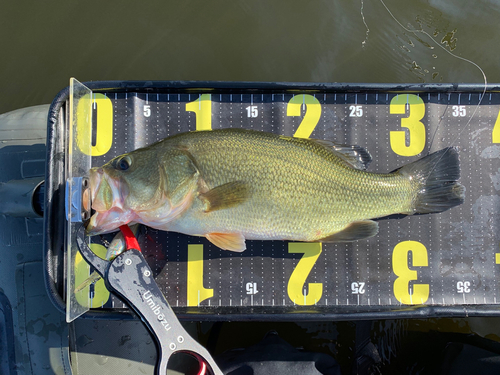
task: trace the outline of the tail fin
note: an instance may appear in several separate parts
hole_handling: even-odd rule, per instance
[[[465,188],[460,183],[456,182],[460,177],[460,166],[458,152],[455,147],[448,147],[422,158],[399,169],[399,173],[417,181],[420,185],[413,203],[413,213],[435,213],[444,211],[463,203],[465,195]]]

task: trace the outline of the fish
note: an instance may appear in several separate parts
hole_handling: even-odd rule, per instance
[[[464,202],[465,188],[459,183],[460,169],[458,150],[452,146],[433,153],[388,173],[373,173],[366,170],[372,156],[361,146],[340,144],[333,141],[291,137],[253,130],[232,128],[207,131],[192,131],[171,136],[151,145],[114,158],[103,166],[90,169],[91,205],[93,212],[86,230],[89,235],[111,232],[121,225],[139,223],[157,229],[204,237],[220,249],[240,252],[246,249],[246,240],[280,240],[314,242],[348,242],[371,238],[379,232],[376,219],[396,214],[411,215],[443,212]]]

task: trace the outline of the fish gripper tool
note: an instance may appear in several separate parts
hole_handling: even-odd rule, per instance
[[[84,259],[102,276],[109,291],[117,294],[129,307],[133,309],[145,324],[157,343],[158,353],[155,374],[160,375],[166,375],[168,361],[173,354],[180,352],[192,355],[198,360],[200,367],[198,375],[210,374],[219,375],[223,374],[208,351],[185,331],[154,279],[152,271],[140,250],[133,248],[126,250],[111,261],[103,260],[95,254],[84,240],[84,230],[83,225],[79,229],[76,239],[78,247]]]

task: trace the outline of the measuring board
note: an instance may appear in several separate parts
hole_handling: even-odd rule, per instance
[[[408,216],[398,215],[378,220],[379,232],[375,237],[351,243],[298,243],[282,241],[247,241],[247,250],[240,254],[221,250],[205,239],[141,227],[137,236],[143,251],[167,300],[180,313],[193,313],[205,316],[226,315],[230,319],[276,313],[283,317],[289,313],[326,316],[357,313],[394,316],[417,306],[464,312],[464,306],[474,309],[487,306],[494,314],[500,298],[500,91],[489,85],[480,103],[484,86],[420,85],[395,86],[387,85],[241,84],[182,82],[121,83],[115,88],[112,83],[89,83],[92,92],[93,122],[91,166],[100,166],[116,156],[136,149],[181,132],[227,128],[244,128],[306,138],[325,139],[364,147],[373,157],[367,171],[386,173],[450,145],[458,147],[461,166],[460,183],[466,187],[465,203],[443,213]],[[116,312],[126,309],[121,301],[109,294],[101,280],[90,288],[83,302],[93,311]],[[75,269],[76,284],[84,280],[89,271]],[[105,253],[101,239],[96,237],[92,248]],[[80,258],[72,267],[86,267]],[[114,235],[106,235],[109,242]]]

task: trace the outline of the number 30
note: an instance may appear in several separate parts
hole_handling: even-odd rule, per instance
[[[403,156],[414,156],[422,152],[425,146],[426,136],[426,130],[424,125],[420,120],[425,116],[425,105],[422,99],[418,95],[409,94],[407,95],[398,95],[392,98],[390,105],[390,114],[405,114],[407,104],[409,107],[409,117],[401,119],[401,127],[409,129],[409,141],[408,146],[406,140],[406,132],[402,130],[390,132],[390,144],[393,151],[397,154]]]

